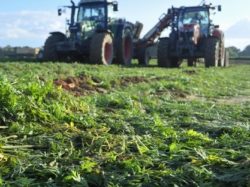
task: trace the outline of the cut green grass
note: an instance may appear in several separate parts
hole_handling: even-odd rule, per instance
[[[250,186],[250,107],[248,98],[250,94],[249,74],[250,66],[246,65],[240,65],[227,68],[214,68],[204,69],[204,67],[192,68],[168,69],[153,67],[145,67],[97,66],[77,64],[29,63],[4,63],[0,64],[0,184],[6,186],[154,186]],[[95,87],[101,87],[106,92],[99,92],[95,89],[82,95],[76,95],[72,89],[66,89],[62,86],[54,84],[55,80],[65,80],[69,77],[81,77],[87,77],[85,85]]]

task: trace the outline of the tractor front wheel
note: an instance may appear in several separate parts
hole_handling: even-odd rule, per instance
[[[193,58],[188,58],[187,62],[188,66],[189,67],[193,67],[195,64],[195,59]]]
[[[224,67],[228,67],[229,65],[229,53],[225,48],[225,52],[224,63]]]
[[[163,67],[174,68],[178,68],[180,66],[180,62],[179,58],[175,57],[170,57],[169,52],[169,47],[170,43],[169,42],[169,38],[163,38],[159,40],[157,55],[158,59],[158,66]]]
[[[225,66],[224,61],[225,63],[225,50],[226,52],[225,48],[224,39],[224,35],[222,35],[219,43],[220,47],[219,45],[219,57],[218,66],[223,67]]]
[[[138,57],[138,61],[140,65],[147,66],[149,64],[150,58],[151,58],[149,53],[148,48],[141,48],[140,50],[139,48]]]
[[[125,65],[130,65],[133,57],[133,37],[132,33],[130,29],[125,29],[124,31],[120,33],[120,36],[118,36],[117,43],[116,56],[115,63]]]
[[[113,57],[113,40],[110,34],[108,33],[98,33],[94,35],[91,41],[90,48],[90,62],[96,64],[101,64],[108,65],[112,63]]]
[[[220,53],[219,46],[219,40],[216,38],[208,38],[206,44],[205,61],[205,66],[208,67],[217,67],[219,62],[219,51]]]
[[[179,58],[175,57],[176,58],[171,58],[171,67],[174,68],[179,68],[181,64],[181,62]]]
[[[163,38],[161,39],[160,40],[158,46],[157,54],[158,62],[158,66],[161,67],[171,67],[171,62],[169,58],[169,38]]]

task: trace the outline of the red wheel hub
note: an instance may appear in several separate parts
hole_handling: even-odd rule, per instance
[[[109,64],[111,62],[112,58],[112,44],[108,43],[106,43],[104,49],[104,55],[105,61]]]
[[[132,55],[132,41],[130,37],[128,35],[125,39],[124,44],[124,56],[126,61],[130,59]]]

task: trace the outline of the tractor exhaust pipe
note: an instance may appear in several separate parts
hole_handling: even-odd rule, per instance
[[[75,12],[76,8],[75,4],[73,0],[71,0],[71,5],[72,3],[71,9],[72,7],[71,16],[71,23],[70,21],[71,25],[74,25],[75,21],[74,17],[75,19]]]

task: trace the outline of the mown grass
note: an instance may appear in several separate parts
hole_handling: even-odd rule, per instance
[[[240,65],[227,68],[213,68],[207,69],[203,67],[193,68],[168,69],[153,67],[142,67],[98,66],[77,64],[29,63],[22,62],[18,63],[0,63],[0,186],[153,186],[250,186],[250,127],[249,123],[250,115],[250,92],[249,65]],[[99,86],[107,91],[103,93],[95,92],[82,96],[75,96],[73,92],[64,90],[61,86],[55,86],[54,80],[80,76],[81,75],[94,78],[99,80]],[[90,80],[88,84],[95,86]]]

